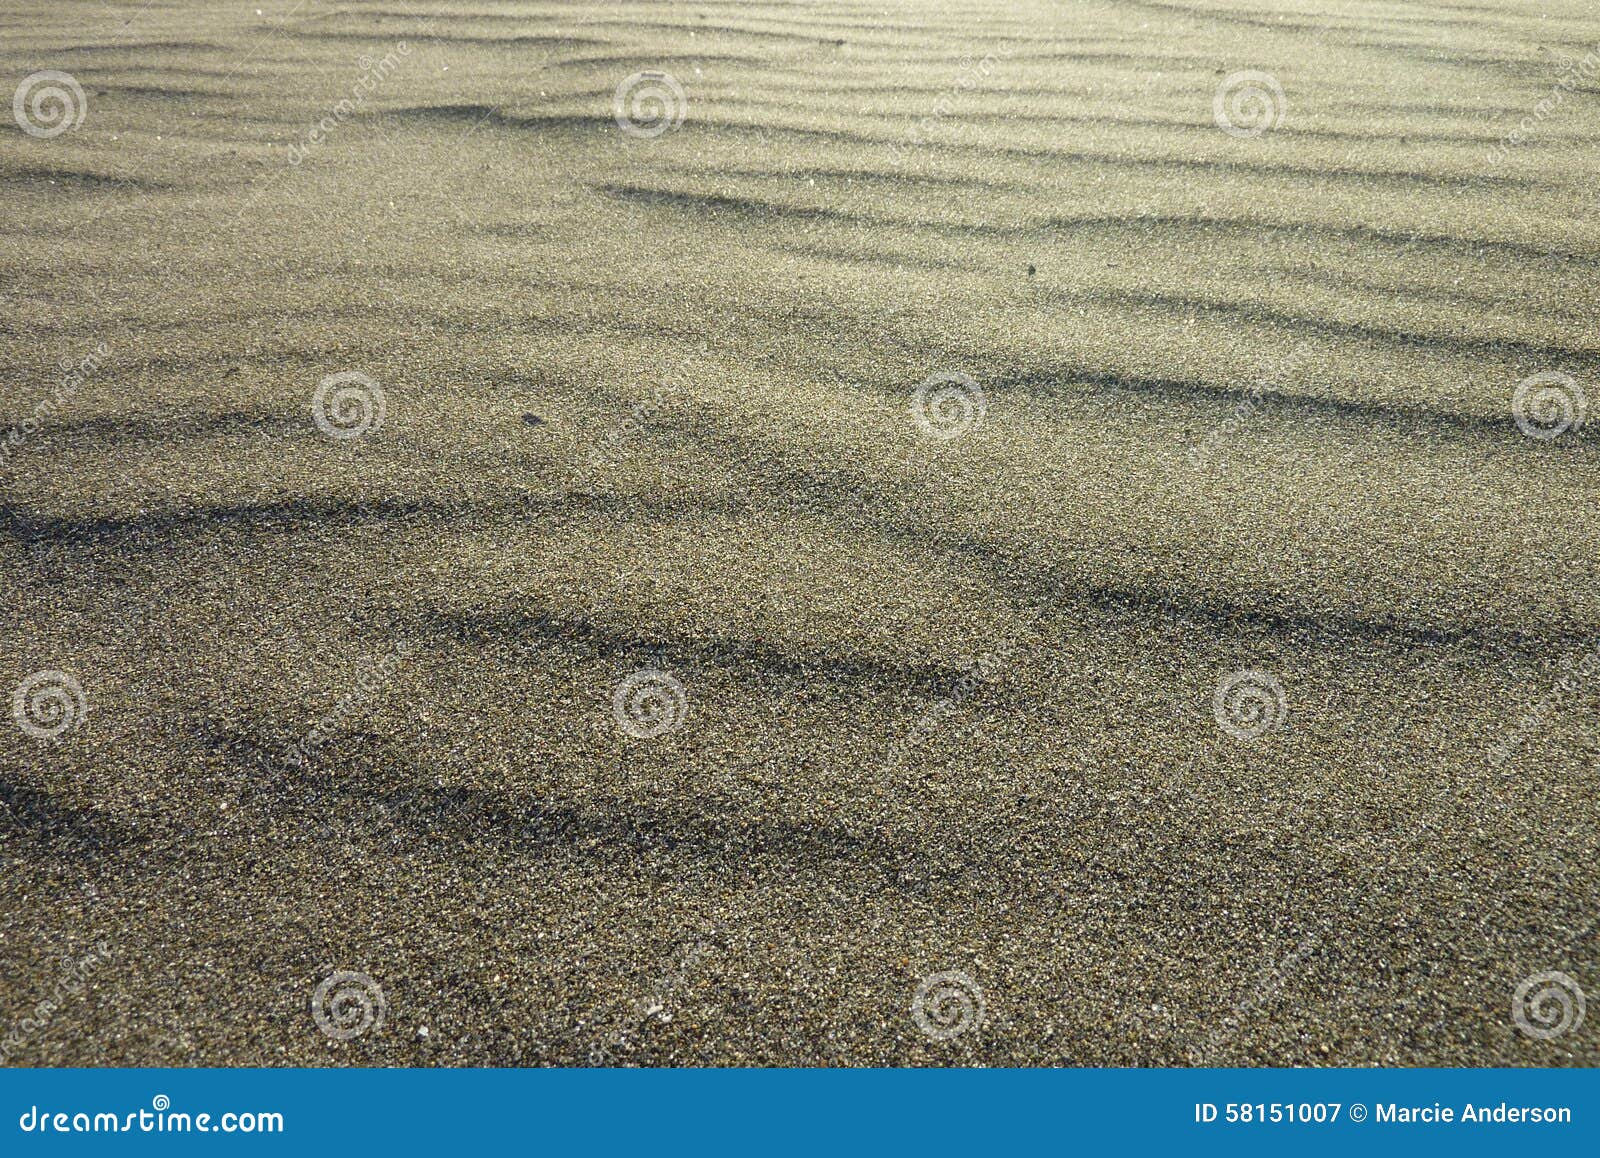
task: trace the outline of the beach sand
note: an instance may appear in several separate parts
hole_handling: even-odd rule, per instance
[[[1600,479],[1594,434],[1563,416],[1600,402],[1599,14],[1587,0],[1468,3],[537,3],[263,1],[245,6],[20,3],[0,17],[4,88],[32,86],[1,134],[0,326],[0,695],[0,1049],[18,1065],[1591,1065],[1600,1060],[1600,1012],[1578,1024],[1573,989],[1599,993]]]

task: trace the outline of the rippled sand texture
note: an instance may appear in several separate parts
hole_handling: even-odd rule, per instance
[[[1,98],[38,70],[64,71],[82,87],[82,123],[56,135],[0,129],[3,283],[0,505],[3,625],[0,742],[0,1026],[12,1064],[1596,1064],[1600,1011],[1564,1028],[1552,988],[1600,990],[1598,437],[1548,404],[1600,405],[1599,82],[1600,15],[1587,0],[1486,3],[436,3],[414,0],[156,4],[10,4],[0,21]],[[1262,102],[1213,100],[1251,69]],[[1517,384],[1538,374],[1529,426],[1516,423]],[[104,946],[84,981],[62,964]]]

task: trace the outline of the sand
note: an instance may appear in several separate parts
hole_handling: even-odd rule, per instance
[[[28,686],[20,718],[0,721],[0,1047],[13,1065],[1568,1065],[1600,1062],[1600,1015],[1580,1025],[1553,998],[1599,987],[1600,594],[1596,435],[1532,403],[1600,399],[1600,204],[1593,178],[1600,119],[1600,17],[1587,0],[1450,3],[524,4],[257,0],[262,6],[12,4],[0,21],[6,91],[42,69],[72,76],[81,124],[0,131],[0,328],[0,694]]]

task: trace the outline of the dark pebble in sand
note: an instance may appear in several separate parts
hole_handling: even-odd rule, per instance
[[[525,413],[522,417],[522,421],[531,428],[545,424],[545,420],[539,416],[531,413]]]

